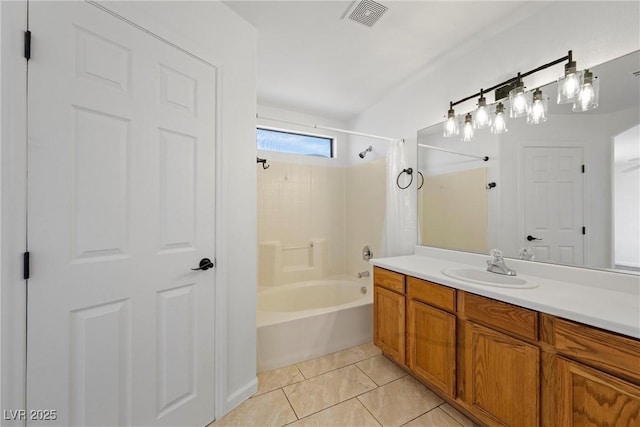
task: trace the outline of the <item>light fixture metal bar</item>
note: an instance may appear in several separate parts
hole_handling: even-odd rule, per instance
[[[565,61],[571,60],[573,51],[569,50],[567,55],[546,64],[540,66],[532,70],[528,71],[524,73],[520,73],[514,77],[507,80],[503,82],[486,89],[482,89],[478,92],[474,94],[461,99],[455,102],[450,102],[450,108],[472,99],[479,97],[483,93],[487,93],[506,85],[510,84],[518,80],[528,76]]]
[[[390,142],[396,140],[400,140],[404,143],[404,139],[398,138],[393,138],[371,134],[353,131],[338,128],[330,127],[314,124],[307,124],[296,122],[278,119],[260,116],[256,113],[256,118],[265,120],[274,121],[300,126],[308,127],[318,129],[334,131],[342,133],[373,138],[383,140]]]
[[[478,156],[465,153],[458,152],[437,147],[429,145],[423,144],[417,144],[419,148],[420,147],[440,151],[452,154],[464,156],[473,158],[485,161],[485,162],[489,160],[489,156]]]

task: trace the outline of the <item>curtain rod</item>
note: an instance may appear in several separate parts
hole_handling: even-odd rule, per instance
[[[393,138],[370,134],[358,132],[342,129],[330,127],[323,126],[315,124],[307,124],[290,121],[260,116],[257,113],[255,118],[260,119],[274,121],[290,124],[314,128],[318,129],[334,131],[342,133],[355,135],[373,138],[378,139],[385,140],[389,142],[396,140],[400,140],[404,143],[404,140],[400,138]]]
[[[463,153],[458,152],[440,148],[438,147],[422,144],[416,144],[420,147],[431,149],[458,155],[474,158],[485,161],[485,162],[489,160],[489,156],[479,156]]]

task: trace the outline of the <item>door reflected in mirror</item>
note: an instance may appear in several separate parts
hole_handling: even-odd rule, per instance
[[[555,101],[556,82],[541,87],[543,96],[549,98],[547,120],[538,124],[527,124],[526,118],[507,119],[508,132],[498,135],[479,129],[471,142],[464,142],[457,138],[443,138],[441,123],[418,131],[418,168],[425,178],[424,185],[418,192],[419,241],[421,245],[486,254],[490,248],[500,248],[506,256],[544,262],[636,273],[640,272],[640,76],[640,52],[635,52],[591,69],[600,82],[600,97],[598,109],[574,113],[570,104],[557,105]],[[462,156],[422,147],[427,145],[479,157]]]

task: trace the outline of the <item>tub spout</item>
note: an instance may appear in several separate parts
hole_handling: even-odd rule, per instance
[[[370,275],[369,271],[363,271],[365,272],[360,272],[357,274],[358,278],[369,277]]]

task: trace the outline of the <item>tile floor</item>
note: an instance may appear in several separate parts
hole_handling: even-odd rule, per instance
[[[351,348],[322,357],[283,368],[258,374],[259,388],[256,394],[224,417],[208,427],[229,426],[288,426],[295,427],[328,426],[401,426],[474,427],[475,424],[382,355],[378,348],[370,343]]]

